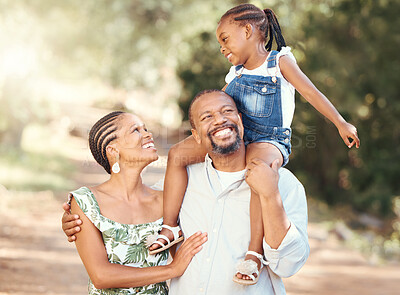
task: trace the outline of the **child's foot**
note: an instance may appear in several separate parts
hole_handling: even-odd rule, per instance
[[[237,266],[237,272],[234,277],[233,281],[240,284],[249,285],[257,284],[259,273],[263,265],[263,256],[257,252],[251,251],[247,251],[244,261],[239,262]]]
[[[179,226],[172,227],[163,224],[162,229],[158,236],[157,240],[149,247],[149,254],[151,255],[156,254],[163,251],[168,249],[172,246],[182,241],[183,239],[182,231],[181,231]]]

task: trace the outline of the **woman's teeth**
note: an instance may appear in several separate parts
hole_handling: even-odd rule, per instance
[[[153,148],[154,147],[154,143],[148,143],[142,146],[143,150],[144,149],[152,147]]]

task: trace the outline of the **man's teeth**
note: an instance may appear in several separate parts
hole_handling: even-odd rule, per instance
[[[144,149],[152,147],[154,147],[154,143],[148,143],[142,146],[143,150]]]
[[[227,57],[228,60],[232,55],[232,53],[230,53]]]
[[[214,135],[218,137],[221,137],[232,133],[232,130],[228,128],[221,130],[216,132]]]

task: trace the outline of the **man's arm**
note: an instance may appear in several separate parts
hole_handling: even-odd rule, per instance
[[[257,158],[248,165],[248,171],[246,175],[246,181],[250,186],[260,197],[264,229],[264,252],[266,260],[269,262],[269,268],[276,274],[281,277],[287,277],[292,275],[298,271],[304,264],[309,254],[309,249],[307,233],[307,207],[304,189],[294,176],[287,181],[281,188],[281,193],[278,188],[279,176],[277,162],[272,163],[272,168]]]
[[[64,211],[62,218],[62,228],[64,232],[68,238],[68,241],[71,242],[76,241],[76,238],[75,234],[81,231],[80,224],[81,226],[82,222],[78,214],[71,214],[70,211],[70,206],[68,203],[64,203],[61,207],[65,210]]]

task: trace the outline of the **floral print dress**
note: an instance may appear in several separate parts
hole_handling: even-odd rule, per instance
[[[101,215],[99,206],[92,192],[86,187],[82,187],[77,190],[69,194],[69,202],[73,196],[81,209],[89,219],[101,232],[108,256],[108,260],[112,263],[141,268],[163,265],[167,265],[168,254],[168,250],[155,255],[149,255],[146,240],[148,237],[158,233],[161,228],[162,222],[162,218],[156,221],[143,224],[122,224],[109,219]],[[88,290],[90,294],[101,295],[105,294],[109,295],[116,294],[151,294],[164,295],[168,294],[168,288],[166,282],[163,282],[140,287],[103,289],[96,289],[89,277]]]

